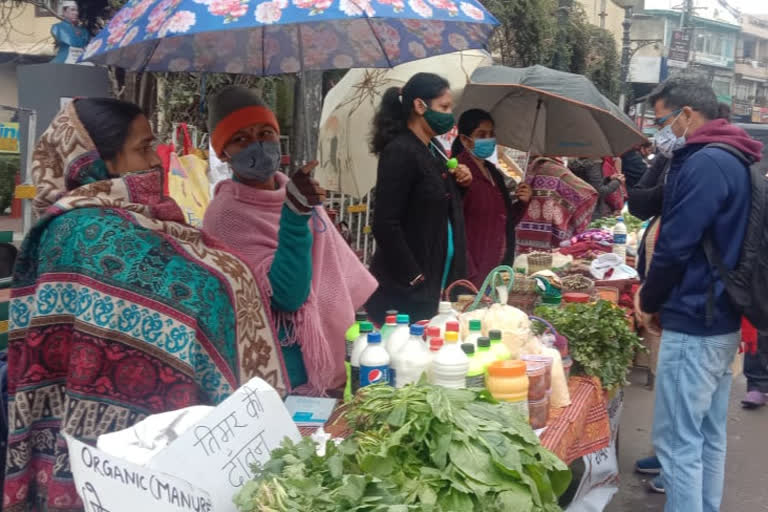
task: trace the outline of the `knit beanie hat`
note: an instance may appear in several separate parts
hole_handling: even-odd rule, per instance
[[[208,127],[212,146],[217,155],[221,157],[225,146],[234,134],[242,129],[255,124],[266,124],[274,128],[279,134],[280,130],[278,122],[274,114],[254,90],[241,86],[229,86],[211,96],[208,101]]]

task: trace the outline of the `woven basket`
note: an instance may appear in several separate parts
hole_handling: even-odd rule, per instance
[[[553,264],[553,258],[552,253],[538,252],[533,252],[527,255],[528,267],[528,275],[544,270],[547,270],[551,268]]]
[[[572,274],[561,278],[562,286],[562,293],[584,293],[592,296],[595,291],[595,285],[594,281],[580,274]]]
[[[512,289],[510,290],[507,303],[511,306],[515,307],[523,311],[530,316],[540,302],[540,297],[535,279],[530,278],[522,274],[516,273]]]

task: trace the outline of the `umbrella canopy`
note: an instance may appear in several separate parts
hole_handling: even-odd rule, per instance
[[[363,198],[376,184],[377,158],[370,153],[368,141],[371,131],[373,117],[385,90],[390,87],[401,87],[417,72],[435,72],[448,80],[455,95],[460,95],[470,76],[477,67],[493,63],[490,55],[480,50],[468,50],[403,64],[389,70],[373,69],[352,69],[345,76],[328,94],[324,102],[318,144],[318,155],[319,165],[315,172],[315,177],[324,188]]]
[[[87,47],[82,60],[134,70],[220,72],[270,75],[303,71],[359,67],[390,67],[408,61],[464,49],[485,47],[492,29],[499,22],[476,0],[130,0]]]
[[[463,94],[457,113],[473,108],[483,109],[491,113],[496,123],[498,143],[538,155],[584,157],[618,156],[646,140],[645,136],[619,108],[599,92],[592,82],[584,76],[553,70],[539,65],[526,68],[513,68],[501,66],[490,66],[476,69]]]

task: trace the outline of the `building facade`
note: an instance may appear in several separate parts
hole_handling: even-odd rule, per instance
[[[734,66],[735,77],[733,91],[733,115],[736,120],[744,122],[768,123],[768,15],[743,15],[742,20],[742,30],[737,46],[735,68]]]

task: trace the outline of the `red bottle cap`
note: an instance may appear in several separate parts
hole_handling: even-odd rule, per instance
[[[455,321],[450,321],[446,323],[446,331],[449,332],[459,332],[459,323]]]
[[[397,322],[397,317],[392,315],[386,317],[386,324],[396,324]]]
[[[440,350],[444,343],[443,339],[438,337],[439,338],[434,338],[430,340],[430,350],[434,352]]]

